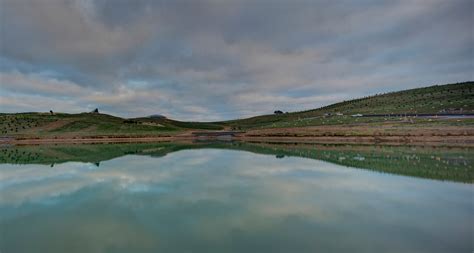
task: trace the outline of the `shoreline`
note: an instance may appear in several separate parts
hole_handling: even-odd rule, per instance
[[[137,137],[85,137],[81,138],[75,137],[47,138],[25,138],[4,140],[0,140],[0,145],[37,145],[60,144],[97,144],[120,143],[135,143],[158,142],[189,141],[235,141],[252,142],[275,143],[302,143],[315,144],[319,143],[324,144],[373,144],[396,145],[418,145],[441,146],[457,146],[474,147],[474,136],[380,136],[303,136],[299,137],[289,136],[257,136],[239,135],[231,137],[198,137],[190,135],[178,135],[176,136],[159,136]]]
[[[0,137],[0,145],[29,145],[56,144],[133,143],[156,142],[173,142],[186,141],[190,142],[201,141],[233,141],[279,143],[309,143],[332,144],[369,144],[404,145],[459,146],[474,147],[474,128],[470,127],[393,127],[389,125],[383,125],[378,127],[368,126],[327,126],[279,128],[269,129],[255,129],[244,131],[222,130],[224,131],[189,130],[173,134],[151,135],[83,135],[72,133],[56,136],[40,136],[36,135],[4,136]]]

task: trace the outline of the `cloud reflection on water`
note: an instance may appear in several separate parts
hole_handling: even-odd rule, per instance
[[[99,167],[85,163],[64,163],[54,167],[37,165],[1,165],[1,187],[0,209],[7,232],[2,245],[8,248],[25,247],[14,240],[30,236],[34,246],[51,250],[62,249],[79,239],[87,242],[87,247],[80,245],[75,247],[90,252],[102,252],[112,248],[125,251],[146,252],[160,250],[204,252],[240,251],[290,251],[295,250],[312,252],[316,249],[342,251],[352,248],[367,252],[377,252],[382,249],[394,252],[419,251],[442,252],[449,249],[466,249],[472,232],[467,221],[472,220],[472,190],[469,185],[411,178],[348,168],[316,160],[297,158],[276,159],[272,156],[242,152],[211,149],[181,151],[157,158],[130,155],[103,162]],[[41,231],[59,230],[64,233],[50,232],[38,237],[39,231],[25,228],[32,223]],[[54,240],[59,236],[65,243],[61,246]]]

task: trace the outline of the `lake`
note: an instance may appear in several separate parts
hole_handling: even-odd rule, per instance
[[[473,171],[474,153],[472,148],[414,147],[394,146],[240,143],[167,143],[24,146],[0,147],[0,249],[2,253],[21,252],[313,252],[472,252],[474,218],[473,187]]]

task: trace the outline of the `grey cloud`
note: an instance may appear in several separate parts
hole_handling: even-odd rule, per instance
[[[56,73],[61,79],[75,84],[85,90],[69,92],[80,108],[92,104],[105,108],[109,112],[129,116],[135,113],[156,113],[165,111],[169,116],[207,120],[211,118],[229,118],[266,113],[276,107],[291,110],[308,109],[337,101],[341,97],[347,98],[381,92],[446,82],[457,82],[472,79],[473,4],[470,0],[440,1],[312,1],[308,0],[286,1],[227,1],[103,0],[3,0],[1,4],[2,30],[1,57],[12,64],[2,64],[0,70],[6,74],[16,71],[28,76],[50,71]],[[246,93],[268,98],[264,109],[261,102],[245,99]],[[300,90],[306,92],[306,99],[294,99],[290,93]],[[30,90],[14,90],[16,96],[36,92],[37,87]],[[142,91],[132,84],[141,81],[150,92]],[[112,94],[123,94],[126,90],[128,95],[112,101]],[[55,100],[56,93],[43,94],[43,98]],[[1,79],[4,90],[12,85]],[[33,66],[26,71],[21,65]],[[157,94],[154,100],[149,94]]]
[[[25,75],[19,72],[9,72],[5,73],[0,73],[0,80],[2,80],[2,84],[1,89],[13,92],[20,93],[46,95],[65,96],[69,96],[73,93],[75,96],[86,93],[87,91],[76,84],[67,80],[60,80],[52,78],[44,77],[37,75],[32,74],[28,75]]]

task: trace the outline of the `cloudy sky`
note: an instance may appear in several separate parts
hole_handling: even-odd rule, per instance
[[[0,0],[0,112],[37,111],[54,111],[75,112],[89,111],[97,107],[104,112],[126,117],[162,114],[172,118],[186,120],[219,120],[270,113],[274,110],[295,111],[314,108],[347,99],[383,92],[430,85],[473,80],[473,25],[474,0],[359,0],[292,0],[174,0]]]

